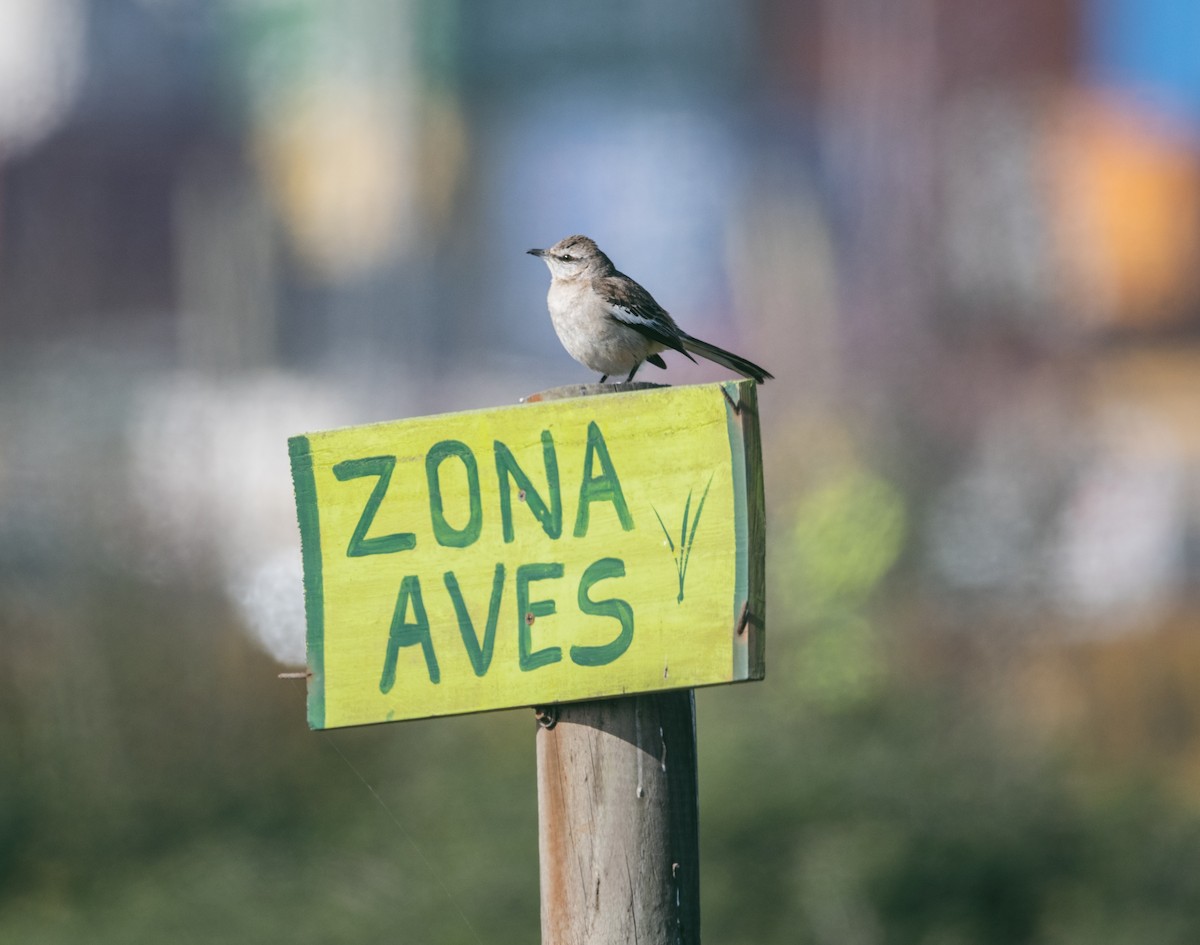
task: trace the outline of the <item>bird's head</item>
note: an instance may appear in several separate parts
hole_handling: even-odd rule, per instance
[[[531,255],[537,256],[544,261],[555,279],[569,280],[606,274],[613,270],[613,264],[589,237],[574,234],[561,240],[548,249],[531,249],[526,252]]]

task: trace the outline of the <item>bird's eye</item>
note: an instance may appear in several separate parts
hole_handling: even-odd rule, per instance
[[[576,257],[569,254],[563,254],[558,257],[561,262],[567,262],[574,261]]]

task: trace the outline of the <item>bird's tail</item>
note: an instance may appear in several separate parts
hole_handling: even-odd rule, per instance
[[[686,351],[694,353],[730,369],[761,384],[767,379],[773,378],[772,374],[758,365],[738,355],[699,339],[681,332],[681,341]]]

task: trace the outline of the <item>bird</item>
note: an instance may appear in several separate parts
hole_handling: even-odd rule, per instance
[[[696,362],[695,354],[761,383],[774,376],[765,369],[740,356],[683,332],[664,308],[637,282],[618,270],[590,237],[572,234],[547,249],[530,249],[526,253],[543,259],[552,275],[547,302],[555,332],[568,353],[581,364],[601,374],[600,383],[627,371],[626,383],[631,382],[641,365],[646,362],[666,369],[660,353],[670,348]]]

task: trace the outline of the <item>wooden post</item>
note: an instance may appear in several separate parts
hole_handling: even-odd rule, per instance
[[[693,692],[685,690],[557,706],[557,719],[544,717],[537,736],[537,763],[542,945],[612,945],[636,942],[646,945],[696,945],[699,941],[699,872],[696,753]]]
[[[538,711],[537,778],[542,945],[698,945],[700,915],[696,747],[694,701],[692,689],[552,706]],[[660,386],[637,382],[629,384],[570,386],[534,395],[530,400],[547,400]]]

